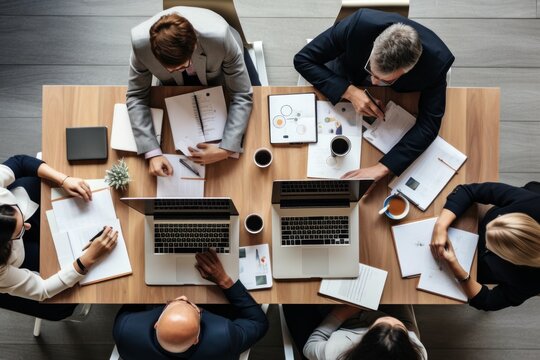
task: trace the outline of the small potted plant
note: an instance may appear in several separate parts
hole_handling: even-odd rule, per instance
[[[117,190],[121,190],[125,191],[128,185],[131,180],[129,174],[129,170],[127,165],[123,158],[119,160],[118,159],[118,163],[112,166],[111,170],[106,170],[105,182],[110,186]]]

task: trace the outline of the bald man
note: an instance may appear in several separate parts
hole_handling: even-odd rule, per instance
[[[211,313],[190,302],[184,295],[169,302],[165,305],[145,310],[145,305],[126,305],[121,309],[116,318],[113,330],[113,335],[121,358],[125,360],[136,359],[203,359],[207,360],[218,359],[238,359],[239,355],[263,337],[268,328],[268,321],[260,306],[253,299],[239,280],[235,282],[227,275],[214,250],[196,256],[197,264],[195,265],[203,277],[217,284],[223,291],[230,303],[235,316],[231,319]]]

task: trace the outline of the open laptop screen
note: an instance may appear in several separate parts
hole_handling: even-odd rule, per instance
[[[355,179],[353,180],[277,180],[273,182],[272,197],[272,203],[276,204],[291,201],[297,201],[301,200],[312,201],[322,200],[354,202],[358,202],[372,184],[373,179]]]
[[[121,198],[121,201],[125,203],[129,206],[143,214],[148,215],[171,214],[179,215],[212,214],[219,214],[238,215],[238,212],[233,202],[230,198],[174,198],[170,197],[164,198],[149,198]]]

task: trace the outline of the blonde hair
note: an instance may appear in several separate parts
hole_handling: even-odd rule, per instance
[[[493,252],[504,259],[516,265],[523,265],[533,267],[540,267],[540,224],[528,215],[521,213],[510,213],[498,217],[487,224],[486,229],[486,246]]]

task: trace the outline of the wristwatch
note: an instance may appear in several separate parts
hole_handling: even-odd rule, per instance
[[[463,283],[467,282],[470,278],[470,273],[468,273],[466,277],[462,279],[457,279],[459,283]]]

